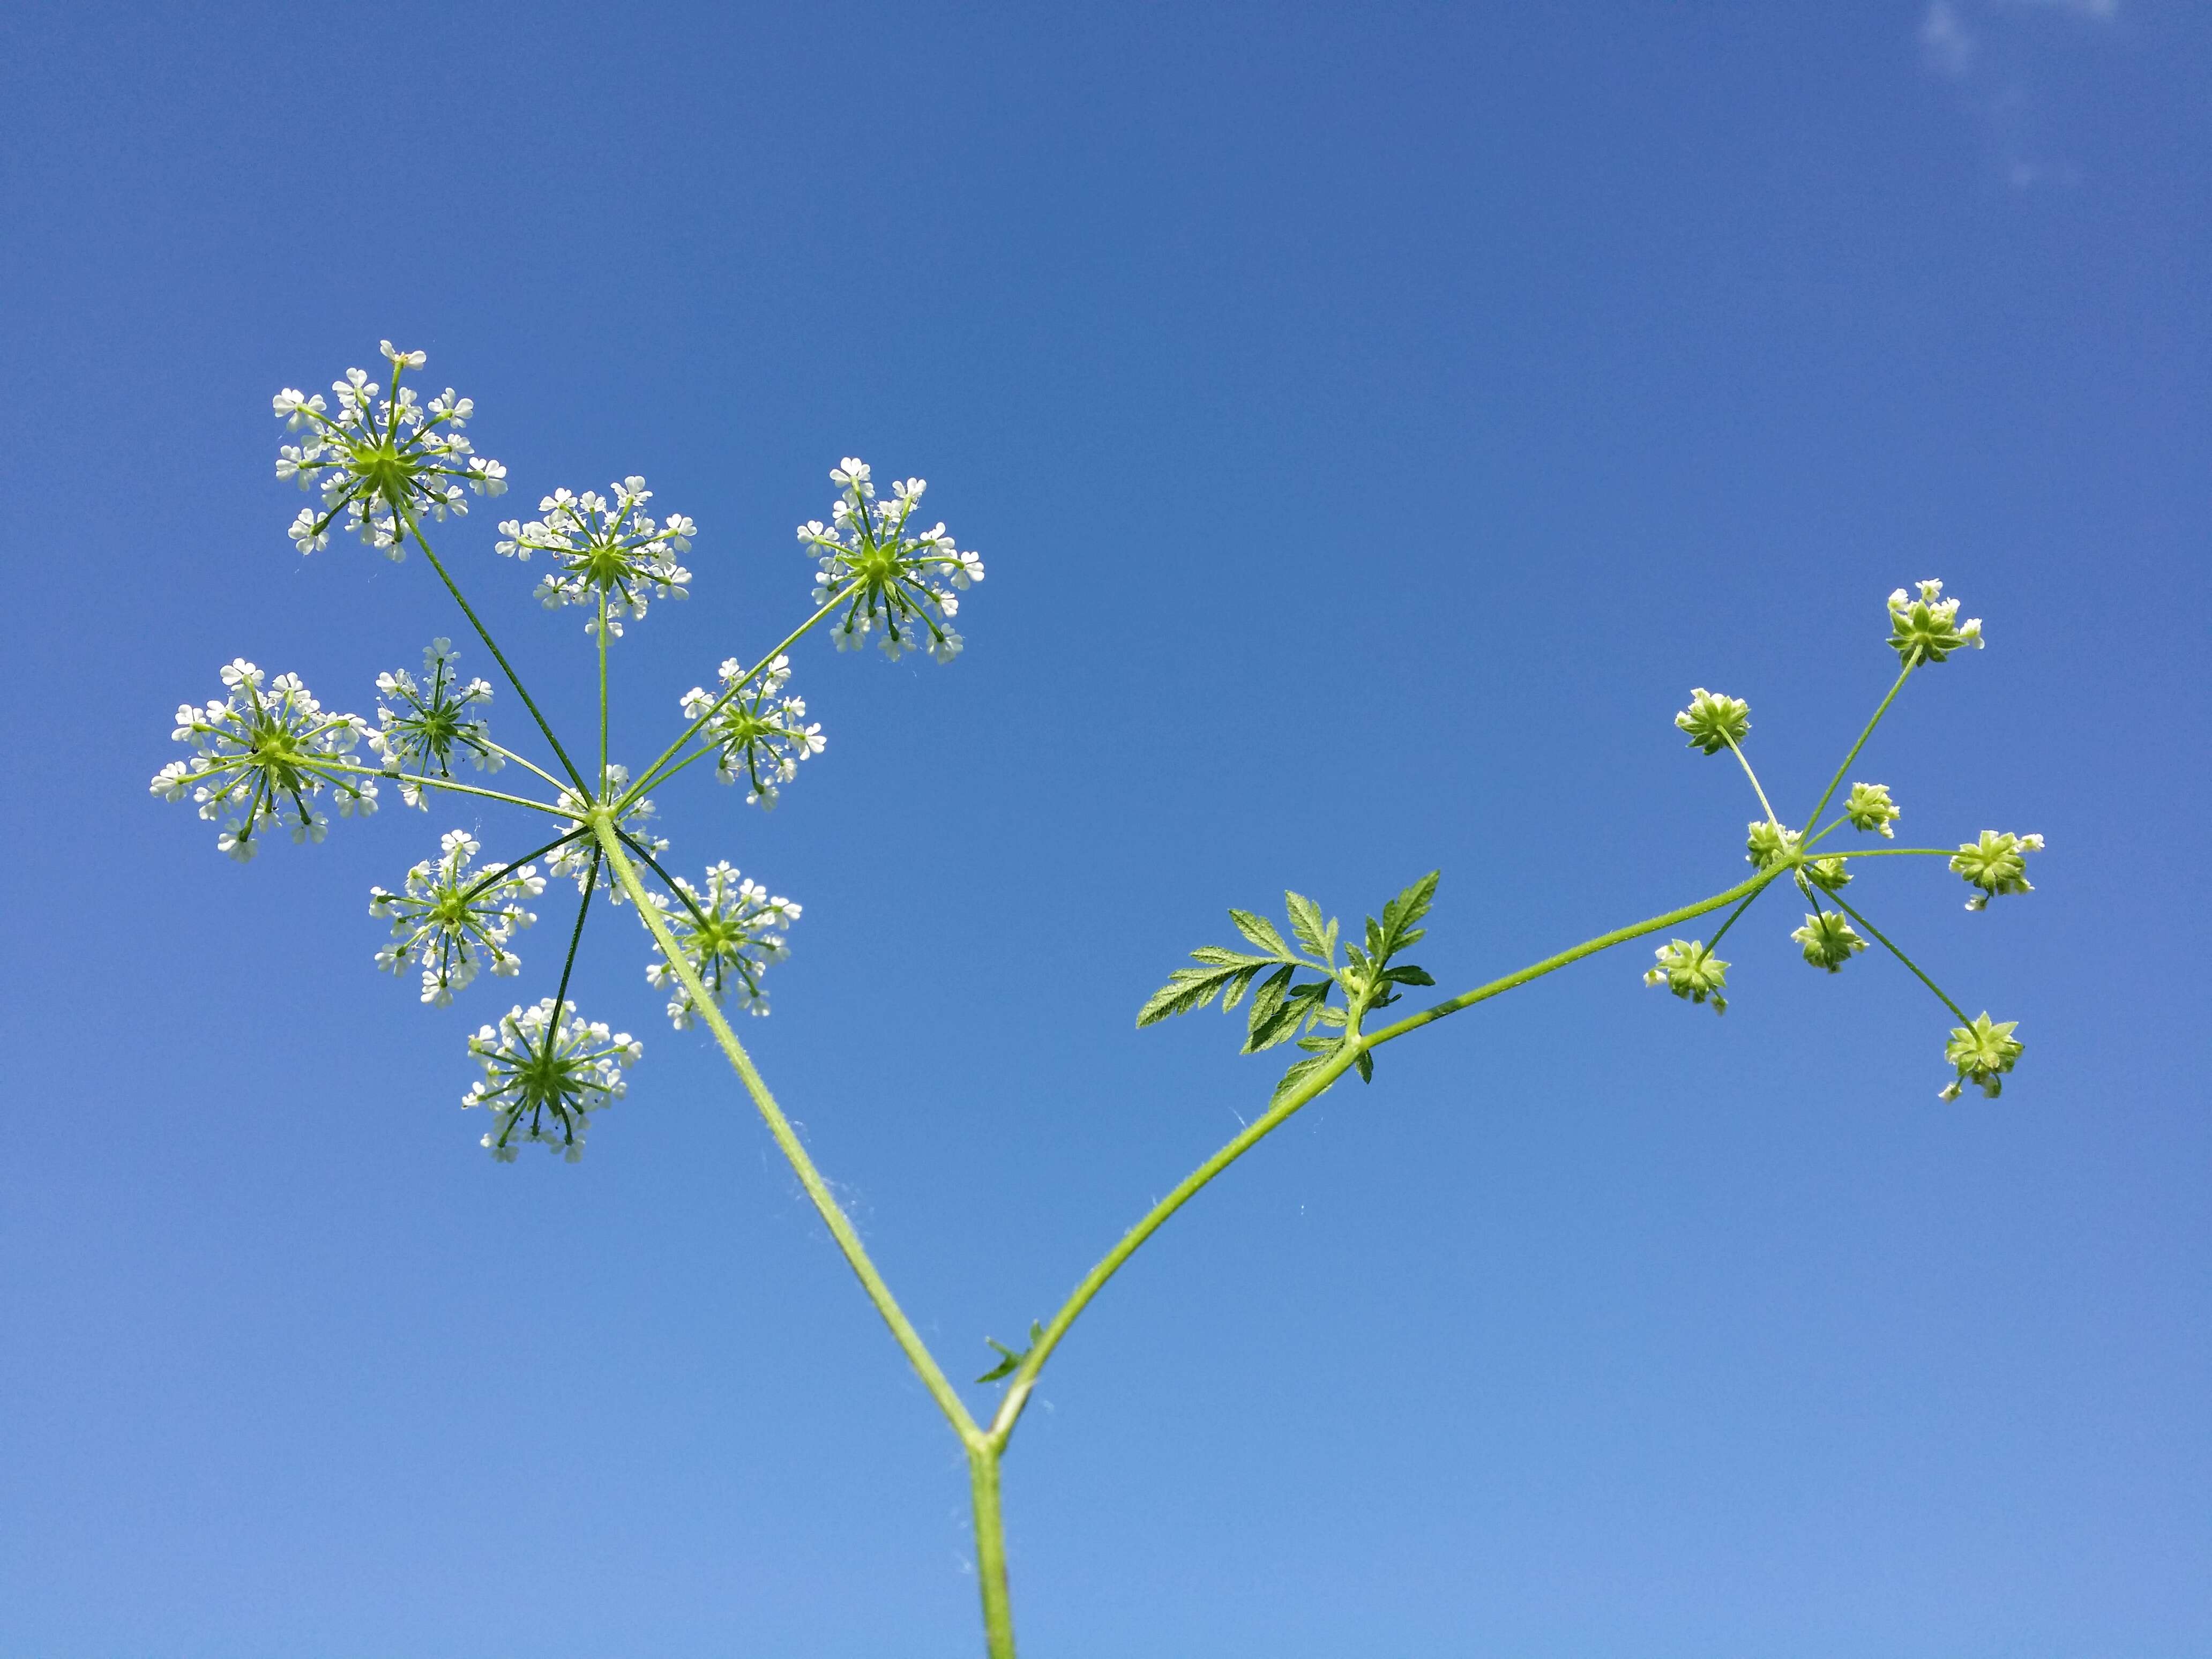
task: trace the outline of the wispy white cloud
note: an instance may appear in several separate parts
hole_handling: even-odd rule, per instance
[[[1963,78],[1972,72],[1978,43],[1974,33],[1967,27],[1956,8],[1946,0],[1933,0],[1919,29],[1924,64],[1934,72],[1954,79]]]
[[[2055,43],[2047,30],[2027,22],[2028,13],[2064,21],[2063,33],[2078,36],[2077,24],[2102,33],[2119,18],[2120,0],[1930,0],[1917,31],[1923,64],[1928,74],[1957,86],[1963,101],[1986,133],[2000,174],[2016,190],[2049,184],[2069,185],[2080,182],[2082,170],[2073,162],[2033,154],[2028,68],[2051,52]]]

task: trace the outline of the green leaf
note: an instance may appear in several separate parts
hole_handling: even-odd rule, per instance
[[[1278,1103],[1297,1089],[1303,1081],[1314,1072],[1328,1064],[1328,1057],[1325,1055],[1316,1055],[1311,1058],[1297,1062],[1289,1068],[1277,1085],[1271,1097],[1270,1106]]]
[[[1273,958],[1263,957],[1255,957],[1221,946],[1200,946],[1190,952],[1194,960],[1206,964],[1221,966],[1265,965]]]
[[[1410,885],[1386,907],[1386,928],[1393,933],[1393,949],[1401,948],[1412,940],[1405,932],[1429,913],[1441,872],[1432,871]],[[1390,916],[1391,909],[1397,911],[1395,919]]]
[[[1136,1024],[1140,1027],[1206,1006],[1240,970],[1234,968],[1188,968],[1174,970],[1168,983],[1152,995],[1141,1008]]]
[[[975,1379],[978,1384],[999,1381],[1013,1374],[1043,1334],[1041,1322],[1032,1320],[1030,1326],[1028,1343],[1018,1352],[990,1337],[985,1337],[985,1342],[1002,1357],[993,1368]]]
[[[1398,984],[1412,986],[1433,986],[1437,981],[1425,969],[1414,965],[1407,964],[1388,969],[1381,977],[1383,981]]]
[[[1330,929],[1325,927],[1320,908],[1311,900],[1296,892],[1285,890],[1285,901],[1294,934],[1304,949],[1327,961],[1330,956]]]
[[[1370,1053],[1363,1048],[1356,1056],[1354,1063],[1364,1083],[1372,1083],[1373,1066]]]
[[[1266,977],[1254,994],[1248,1025],[1248,1041],[1243,1052],[1253,1052],[1251,1037],[1273,1019],[1280,1008],[1287,988],[1296,969],[1286,963]]]
[[[1234,925],[1249,941],[1273,957],[1285,958],[1292,955],[1270,920],[1246,910],[1232,908],[1228,912]]]
[[[1324,981],[1291,986],[1264,1026],[1255,1026],[1249,1034],[1243,1052],[1259,1052],[1296,1036],[1302,1024],[1327,995],[1331,982]]]
[[[1264,964],[1255,963],[1237,969],[1230,977],[1225,986],[1221,1004],[1224,1013],[1232,1011],[1242,999],[1246,988]]]

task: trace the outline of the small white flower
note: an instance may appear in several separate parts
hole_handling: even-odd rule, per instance
[[[530,927],[537,918],[522,902],[543,892],[545,882],[532,866],[490,865],[477,872],[469,868],[480,846],[465,830],[453,830],[441,837],[440,858],[419,862],[409,870],[402,893],[373,887],[370,915],[391,921],[392,939],[376,953],[377,966],[398,975],[411,961],[422,969],[422,1001],[443,1006],[487,962],[495,975],[510,976],[519,970],[520,957],[506,947],[516,928]]]
[[[462,430],[473,411],[472,401],[447,390],[425,404],[400,380],[406,370],[423,365],[425,353],[395,349],[388,341],[380,343],[392,374],[380,386],[356,367],[333,385],[336,414],[324,398],[285,387],[272,398],[272,412],[291,431],[305,432],[301,443],[280,447],[276,477],[321,489],[320,509],[303,509],[290,528],[291,539],[304,555],[322,549],[338,520],[366,543],[400,560],[410,520],[466,512],[466,489],[494,496],[505,489],[503,466],[476,454]]]
[[[613,500],[589,490],[578,496],[563,488],[542,499],[538,520],[502,522],[495,551],[526,562],[534,551],[550,555],[554,567],[540,582],[535,595],[550,609],[568,605],[597,605],[602,595],[606,600],[609,634],[619,638],[623,614],[640,619],[647,613],[648,596],[685,599],[691,573],[677,562],[676,556],[688,550],[697,526],[681,514],[659,522],[641,509],[652,496],[642,477],[632,476],[609,488]],[[586,622],[586,631],[597,633],[597,614]]]
[[[707,869],[704,890],[678,877],[678,899],[674,903],[658,893],[652,896],[683,953],[718,1006],[732,1004],[758,1016],[769,1012],[759,980],[768,966],[787,955],[783,929],[799,919],[801,906],[769,892],[723,860]],[[676,1029],[688,1029],[696,1012],[694,1002],[656,939],[652,945],[657,959],[647,967],[648,982],[655,988],[672,989],[667,1012]]]
[[[870,633],[881,629],[881,647],[895,660],[904,650],[923,648],[941,663],[956,657],[964,642],[951,623],[960,607],[957,593],[985,577],[981,556],[957,549],[942,521],[923,532],[909,527],[915,509],[927,487],[916,477],[894,483],[890,500],[878,503],[867,465],[856,458],[848,458],[830,474],[842,493],[833,507],[830,524],[813,520],[798,527],[798,539],[817,557],[814,603],[818,607],[839,601],[843,611],[835,621],[833,638],[840,649],[857,648]]]
[[[270,824],[284,826],[296,842],[321,842],[329,822],[311,803],[323,790],[331,789],[342,816],[368,815],[376,808],[376,786],[344,760],[367,727],[359,716],[326,712],[293,673],[267,682],[257,665],[239,658],[220,671],[228,696],[201,707],[181,705],[172,738],[194,744],[193,760],[164,765],[149,786],[164,800],[181,800],[189,790],[204,820],[224,819],[217,848],[240,861],[250,860],[258,848],[260,832]]]
[[[627,1093],[623,1071],[641,1057],[641,1044],[603,1024],[577,1020],[573,1001],[559,1005],[550,996],[526,1009],[518,1005],[495,1025],[485,1024],[469,1042],[469,1051],[482,1065],[485,1076],[463,1095],[463,1108],[488,1107],[494,1123],[481,1142],[500,1161],[513,1161],[522,1143],[537,1142],[574,1162],[580,1157],[588,1116]]]
[[[747,781],[746,803],[774,808],[781,786],[794,778],[799,763],[827,746],[819,722],[805,723],[806,706],[803,698],[781,695],[790,677],[789,659],[780,653],[750,686],[738,690],[744,670],[738,659],[726,659],[720,666],[721,695],[714,696],[696,686],[679,701],[686,720],[707,719],[702,736],[718,749],[717,774],[723,784]]]

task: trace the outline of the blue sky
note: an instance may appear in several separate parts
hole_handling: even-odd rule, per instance
[[[617,655],[617,751],[657,750],[681,692],[803,615],[808,569],[789,526],[826,508],[839,456],[931,479],[933,507],[990,562],[953,666],[801,651],[798,682],[831,741],[766,820],[703,779],[662,797],[681,863],[727,857],[806,905],[756,1052],[947,1368],[969,1376],[1266,1096],[1273,1075],[1216,1015],[1139,1033],[1133,1012],[1186,951],[1291,885],[1351,915],[1441,867],[1425,963],[1453,990],[1739,879],[1747,791],[1668,725],[1692,684],[1748,697],[1762,775],[1809,801],[1887,683],[1881,596],[1939,575],[1987,623],[1990,648],[1919,678],[1857,771],[1892,785],[1915,837],[2041,830],[2037,892],[1970,917],[1940,867],[1886,867],[1852,890],[1973,1010],[2020,1020],[2028,1052],[2000,1102],[1937,1103],[1946,1014],[1891,961],[1808,971],[1778,895],[1741,925],[1725,1020],[1641,987],[1642,947],[1601,957],[1386,1050],[1373,1087],[1340,1086],[1173,1223],[1063,1348],[1009,1458],[1006,1500],[1024,1650],[1039,1655],[2198,1655],[2212,1650],[2212,1213],[2195,832],[2204,819],[2209,13],[2175,0],[1960,0],[1863,6],[193,9],[21,3],[0,18],[0,451],[16,605],[0,1011],[13,1062],[0,1188],[0,1652],[47,1656],[968,1654],[977,1650],[961,1462],[706,1040],[668,1030],[624,925],[593,928],[573,994],[647,1046],[582,1164],[491,1165],[460,1111],[465,1035],[512,994],[487,981],[439,1012],[375,971],[367,902],[453,826],[397,810],[236,868],[187,810],[148,801],[172,709],[241,653],[347,708],[455,622],[422,562],[289,550],[267,399],[403,343],[469,395],[520,500],[637,472],[700,524],[691,600],[655,608]],[[584,635],[534,605],[481,510],[447,532],[459,572],[560,720],[586,718]],[[567,911],[550,893],[515,994],[545,995]]]

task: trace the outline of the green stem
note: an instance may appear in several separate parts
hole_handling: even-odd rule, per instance
[[[1852,763],[1882,719],[1890,705],[1920,662],[1920,652],[1917,647],[1905,662],[1901,672],[1847,754],[1814,808],[1804,819],[1808,827],[1815,823],[1848,772]]]
[[[1708,951],[1717,951],[1721,940],[1765,890],[1761,888],[1745,897],[1728,916],[1715,934],[1707,947]]]
[[[598,657],[599,710],[599,793],[604,793],[606,785],[609,738],[609,707],[607,667],[607,608],[605,590],[602,587],[598,597],[597,653]]]
[[[1733,738],[1729,738],[1729,744],[1753,787],[1770,823],[1778,830],[1782,827],[1750,763]]]
[[[592,793],[513,668],[428,542],[411,509],[405,509],[404,516],[406,526],[440,578],[507,678],[581,795]]]
[[[1594,939],[1372,1034],[1351,1036],[1326,1064],[1267,1110],[1175,1187],[1088,1273],[1045,1328],[1010,1378],[988,1434],[992,1441],[1003,1447],[1021,1415],[1042,1369],[1081,1313],[1129,1257],[1176,1212],[1203,1188],[1333,1083],[1368,1049],[1605,949],[1753,896],[1783,872],[1779,868],[1761,872],[1710,898]]]
[[[1002,1448],[1010,1437],[1044,1364],[1084,1310],[1131,1255],[1179,1209],[1213,1179],[1337,1079],[1354,1061],[1366,1043],[1356,1039],[1338,1050],[1328,1065],[1316,1071],[1188,1175],[1152,1207],[1085,1276],[1046,1326],[1011,1376],[988,1433],[992,1443]]]
[[[557,791],[566,791],[568,786],[526,757],[497,744],[486,741],[484,747],[489,752],[495,754],[524,768],[550,784]]]
[[[420,787],[458,793],[488,799],[573,820],[574,815],[556,806],[477,786],[466,785],[447,777],[416,776],[404,780]],[[400,781],[403,775],[351,763],[318,762],[319,769]]]
[[[693,1001],[695,1011],[709,1028],[865,1291],[936,1404],[967,1445],[973,1446],[982,1433],[890,1291],[793,1127],[644,887],[605,808],[593,812],[592,830],[611,868]]]
[[[1754,896],[1783,874],[1785,866],[1778,866],[1707,899],[1600,936],[1390,1025],[1368,1037],[1370,1047],[1393,1040],[1435,1020],[1462,1010],[1614,945],[1668,927]]]
[[[1965,1024],[1972,1023],[1955,1002],[1900,949],[1862,915],[1835,894],[1830,893],[1827,897],[1894,956]]]
[[[994,1443],[972,1443],[969,1451],[976,1553],[976,1571],[981,1601],[988,1659],[1015,1659],[1016,1650],[1006,1564],[1000,1486],[1000,1445]]]

